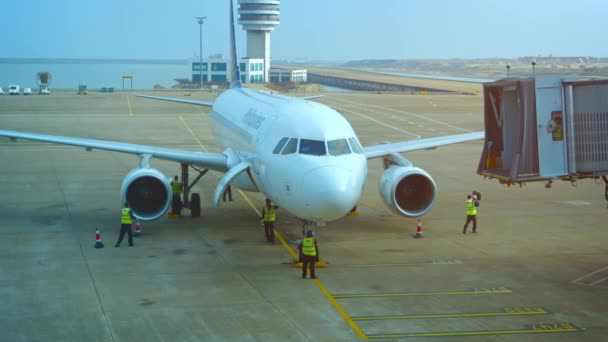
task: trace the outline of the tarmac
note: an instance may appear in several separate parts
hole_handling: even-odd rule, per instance
[[[135,247],[113,248],[120,228],[120,186],[127,173],[138,164],[137,156],[43,143],[0,139],[0,204],[0,341],[355,341],[364,340],[409,341],[601,341],[608,335],[608,234],[603,184],[583,180],[576,185],[559,181],[547,190],[542,183],[509,188],[475,174],[483,142],[470,142],[410,153],[405,156],[435,177],[439,195],[433,211],[421,218],[425,238],[415,239],[417,219],[395,216],[385,207],[377,189],[378,178],[382,172],[381,160],[370,160],[367,185],[358,207],[358,216],[349,216],[313,229],[326,267],[317,270],[317,280],[301,279],[300,270],[292,264],[292,252],[301,236],[301,227],[288,213],[279,211],[277,233],[280,238],[275,244],[266,243],[259,217],[265,195],[233,190],[234,202],[222,202],[220,208],[212,208],[211,197],[221,174],[210,172],[192,189],[202,195],[202,217],[163,218],[142,224],[143,235],[135,239]],[[78,94],[57,90],[49,96],[0,96],[0,129],[119,141],[200,151],[220,151],[211,134],[209,108],[137,98],[129,92]],[[329,93],[317,100],[338,109],[351,123],[363,145],[483,130],[481,95],[431,95],[356,93]],[[466,215],[465,198],[473,189],[482,193],[477,234],[461,234]],[[154,159],[151,165],[170,177],[179,173],[178,164]],[[192,91],[192,99],[213,100],[216,94]],[[106,248],[95,250],[95,229],[99,228]],[[186,91],[145,92],[182,98]]]

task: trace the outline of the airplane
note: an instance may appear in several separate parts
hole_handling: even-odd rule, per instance
[[[415,166],[399,153],[424,149],[432,149],[444,145],[482,139],[485,132],[477,132],[362,147],[353,128],[339,112],[323,104],[311,101],[312,97],[297,98],[245,88],[241,81],[236,45],[233,0],[230,4],[231,86],[217,97],[216,102],[209,102],[156,96],[138,95],[142,97],[211,107],[212,133],[224,150],[217,153],[192,151],[109,141],[1,130],[0,135],[15,141],[21,139],[83,147],[89,151],[96,149],[138,155],[140,164],[126,176],[121,187],[122,202],[128,202],[135,216],[142,221],[154,220],[164,215],[171,206],[172,196],[169,178],[150,165],[153,158],[178,162],[187,170],[189,166],[208,169],[224,173],[214,191],[213,202],[217,208],[221,196],[230,184],[246,191],[260,191],[280,207],[307,224],[323,224],[343,217],[359,202],[367,179],[367,160],[384,157],[385,170],[379,180],[379,192],[387,207],[397,214],[408,217],[419,217],[431,210],[437,195],[435,182],[427,172]]]

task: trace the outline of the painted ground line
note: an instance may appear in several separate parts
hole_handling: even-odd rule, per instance
[[[476,317],[490,317],[499,316],[522,315],[538,315],[547,314],[551,313],[543,308],[531,308],[527,311],[522,308],[506,308],[502,312],[472,313],[439,314],[419,315],[403,315],[381,316],[356,317],[351,317],[353,321],[362,321],[385,320],[414,319],[424,319],[447,318]]]
[[[356,298],[383,297],[393,297],[420,296],[443,295],[468,295],[489,294],[493,294],[512,293],[512,290],[504,287],[499,288],[494,288],[490,289],[484,288],[467,291],[458,291],[436,292],[421,292],[399,293],[389,293],[367,294],[343,294],[333,295],[333,297],[337,299]]]
[[[338,268],[361,267],[390,267],[413,266],[438,265],[463,265],[465,261],[461,260],[432,260],[428,261],[415,263],[396,263],[374,264],[334,264],[328,265],[328,268]]]
[[[416,337],[436,337],[459,336],[500,335],[525,334],[552,333],[575,332],[579,332],[583,330],[569,323],[551,323],[549,324],[539,324],[533,325],[526,329],[506,330],[473,331],[436,332],[422,333],[385,334],[371,335],[367,335],[367,339],[382,339],[393,338]]]
[[[314,279],[314,282],[328,299],[333,306],[335,307],[338,312],[361,339],[365,340],[368,338],[361,329],[350,317],[342,307],[335,299],[318,279]]]
[[[134,115],[132,111],[132,108],[130,100],[130,97],[127,93],[126,96],[129,112],[130,116],[133,116]]]

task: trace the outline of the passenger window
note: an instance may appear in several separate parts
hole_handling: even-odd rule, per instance
[[[349,138],[348,140],[353,151],[358,154],[364,154],[360,145],[356,140],[355,138]]]
[[[291,138],[281,153],[283,155],[296,153],[297,151],[298,139],[294,138]]]
[[[281,150],[282,150],[289,138],[285,137],[278,142],[278,143],[273,151],[273,154],[279,154]]]
[[[311,140],[305,139],[301,139],[299,153],[302,154],[321,156],[326,154],[326,150],[325,143],[324,141]]]
[[[333,156],[336,156],[346,154],[350,154],[351,152],[348,143],[346,139],[340,139],[336,140],[332,140],[327,142],[328,150],[329,154]]]

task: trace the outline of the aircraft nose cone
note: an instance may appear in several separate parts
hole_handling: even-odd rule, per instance
[[[356,205],[362,189],[362,182],[349,170],[334,166],[328,166],[311,170],[304,176],[302,185],[304,201],[308,219],[316,221],[327,221],[334,220],[343,216],[351,210]]]

